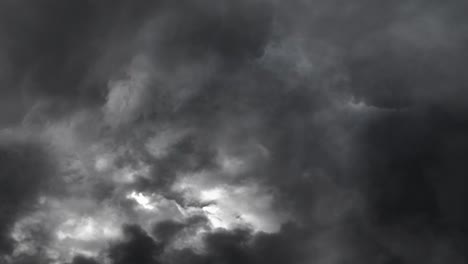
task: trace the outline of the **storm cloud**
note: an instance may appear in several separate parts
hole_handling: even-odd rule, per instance
[[[467,228],[465,154],[468,149],[468,110],[465,105],[468,32],[467,4],[460,0],[446,1],[296,0],[285,2],[270,0],[210,1],[180,0],[93,1],[24,0],[0,2],[0,222],[0,263],[134,264],[295,263],[337,264],[342,263],[466,263]]]

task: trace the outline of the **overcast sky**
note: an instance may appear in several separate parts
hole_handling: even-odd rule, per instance
[[[405,0],[1,0],[0,5],[0,263],[13,264],[444,264],[460,264],[468,262],[467,156],[468,150],[468,2],[460,0],[437,1]]]

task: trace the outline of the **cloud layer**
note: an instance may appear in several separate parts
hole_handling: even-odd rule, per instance
[[[281,2],[272,0],[202,1],[137,0],[133,1],[24,0],[0,2],[0,263],[130,264],[293,263],[339,264],[344,263],[464,263],[466,259],[466,188],[464,155],[468,147],[465,78],[468,27],[465,15],[468,7],[463,1],[434,2],[420,1],[322,0]]]

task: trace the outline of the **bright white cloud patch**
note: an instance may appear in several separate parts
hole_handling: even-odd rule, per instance
[[[151,210],[155,209],[155,205],[153,205],[150,197],[143,195],[145,194],[134,192],[133,192],[128,195],[127,196],[128,199],[131,199],[135,201],[144,209]]]
[[[223,184],[215,186],[205,186],[203,181],[198,181],[188,178],[183,178],[173,186],[174,189],[184,193],[187,200],[203,202],[209,202],[210,204],[201,208],[215,228],[221,228],[230,229],[246,225],[252,227],[255,231],[274,232],[278,231],[282,223],[287,220],[287,215],[275,212],[273,208],[273,195],[255,184],[245,185],[229,185]]]
[[[225,191],[221,188],[218,187],[216,188],[206,190],[202,190],[200,193],[200,197],[202,201],[215,201],[220,199],[225,195],[226,195]]]

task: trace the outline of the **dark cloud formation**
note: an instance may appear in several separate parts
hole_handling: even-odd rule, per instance
[[[124,226],[123,229],[125,241],[112,247],[109,253],[110,258],[112,262],[117,264],[134,263],[156,263],[156,257],[159,253],[160,249],[154,240],[143,230],[138,226]]]
[[[189,249],[176,250],[168,248],[168,243],[172,238],[202,220],[201,218],[195,218],[184,223],[169,221],[158,224],[155,228],[155,234],[166,233],[156,242],[138,226],[124,226],[125,240],[111,247],[109,253],[114,263],[283,263],[292,259],[296,261],[303,261],[309,253],[305,252],[301,244],[307,243],[307,238],[309,234],[304,233],[292,226],[286,226],[281,234],[263,234],[253,235],[249,230],[239,229],[231,231],[219,230],[213,233],[208,234],[203,238],[204,248],[202,253]]]
[[[94,260],[95,259],[85,257],[83,256],[77,256],[75,257],[74,258],[72,264],[96,264],[99,263]]]
[[[122,202],[124,191],[156,193],[177,202],[177,206],[205,208],[217,202],[192,200],[172,187],[182,180],[192,180],[201,175],[200,186],[261,186],[272,197],[271,210],[289,215],[276,232],[257,231],[253,226],[213,229],[208,216],[200,216],[151,222],[152,231],[141,223],[130,223],[122,226],[122,237],[109,239],[109,246],[93,257],[78,254],[67,263],[99,263],[105,259],[114,264],[151,263],[203,264],[226,263],[337,263],[462,263],[466,262],[467,228],[465,156],[467,150],[466,65],[468,22],[465,16],[468,6],[462,1],[348,1],[296,0],[288,2],[260,0],[224,1],[144,1],[92,1],[24,0],[0,2],[0,127],[35,131],[34,138],[47,138],[76,156],[72,163],[84,164],[72,180],[64,176],[62,196],[90,199],[98,207],[117,201],[116,210],[129,217],[116,223],[128,222],[139,217],[136,203]],[[50,164],[48,153],[34,143],[6,137],[0,148],[0,252],[7,263],[29,263],[29,257],[17,256],[12,232],[15,224],[28,213],[40,211],[40,195],[57,193],[49,180],[64,157],[55,157],[58,164]],[[93,159],[101,145],[112,145],[113,161]],[[133,181],[112,178],[124,169],[145,175]],[[199,248],[173,246],[189,237],[198,237]],[[71,207],[82,213],[91,205],[77,203]],[[257,212],[263,207],[250,200]],[[93,116],[77,121],[79,114]],[[75,195],[84,190],[90,193]]]
[[[9,236],[9,233],[12,229],[17,219],[35,208],[36,204],[36,198],[43,192],[48,190],[47,186],[54,173],[53,166],[45,149],[40,143],[12,135],[3,135],[0,144],[0,166],[1,170],[0,177],[0,213],[1,217],[0,226],[0,250],[2,254],[9,253],[13,250],[14,242]]]

